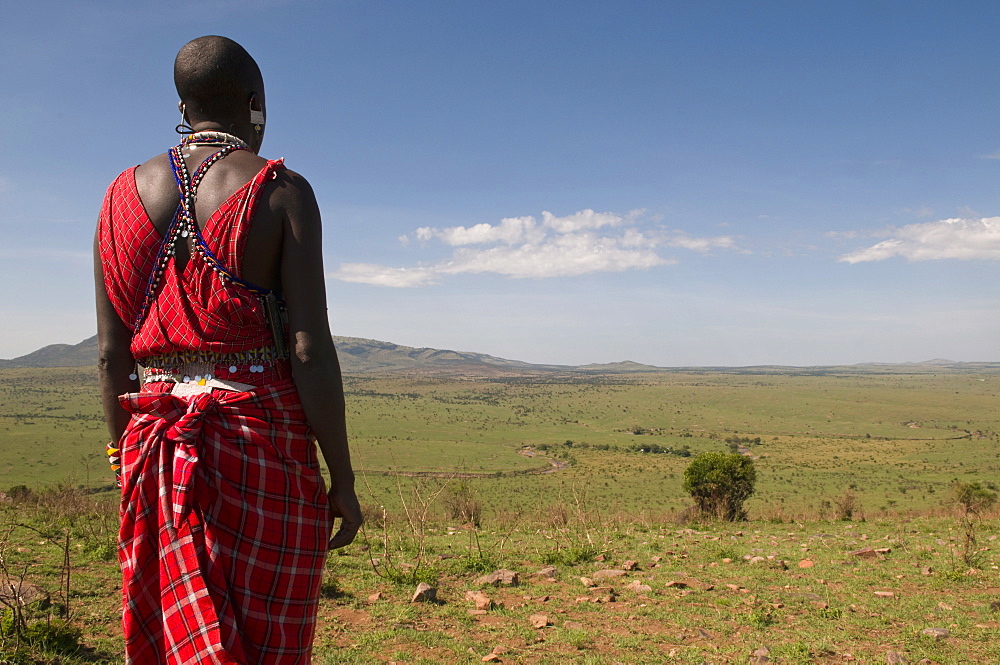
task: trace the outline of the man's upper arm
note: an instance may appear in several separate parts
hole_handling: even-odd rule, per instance
[[[281,270],[281,284],[288,311],[292,347],[299,347],[301,343],[320,342],[330,337],[327,317],[325,283],[322,254],[322,227],[319,209],[312,189],[307,181],[295,172],[286,170],[282,174],[277,192],[283,223],[283,232]]]

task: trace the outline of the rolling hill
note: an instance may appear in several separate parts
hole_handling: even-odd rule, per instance
[[[891,373],[931,373],[935,372],[994,373],[1000,369],[1000,362],[957,362],[941,359],[896,364],[876,362],[852,365],[801,367],[771,365],[739,367],[658,367],[630,361],[581,365],[577,366],[538,364],[506,359],[480,353],[405,346],[383,341],[353,337],[334,336],[344,374],[361,374],[385,372],[401,372],[443,375],[489,377],[568,373],[581,374],[615,374],[653,372],[768,374]],[[48,345],[28,354],[12,359],[0,359],[0,368],[86,367],[97,365],[97,343],[96,335],[74,345],[64,344]]]

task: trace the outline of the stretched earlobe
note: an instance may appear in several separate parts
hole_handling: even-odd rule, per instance
[[[262,110],[256,110],[253,108],[256,98],[252,97],[250,101],[250,121],[254,126],[255,131],[259,134],[262,131],[265,120],[264,114]]]
[[[181,115],[181,121],[175,128],[175,132],[179,134],[191,134],[194,130],[188,123],[186,117],[186,107],[183,101],[178,101],[178,109]]]

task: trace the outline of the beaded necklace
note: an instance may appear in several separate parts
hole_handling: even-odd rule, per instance
[[[200,145],[235,145],[242,149],[250,150],[250,148],[248,144],[237,136],[224,132],[218,131],[199,131],[188,136],[181,141],[180,146],[185,147]]]

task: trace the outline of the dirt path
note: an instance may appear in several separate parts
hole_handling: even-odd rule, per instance
[[[531,447],[524,447],[518,450],[518,454],[527,457],[545,459],[548,464],[523,470],[489,472],[405,471],[398,471],[359,469],[358,473],[373,475],[436,478],[469,478],[492,477],[507,477],[529,475],[539,475],[552,473],[569,467],[570,463],[551,457],[541,455]]]

